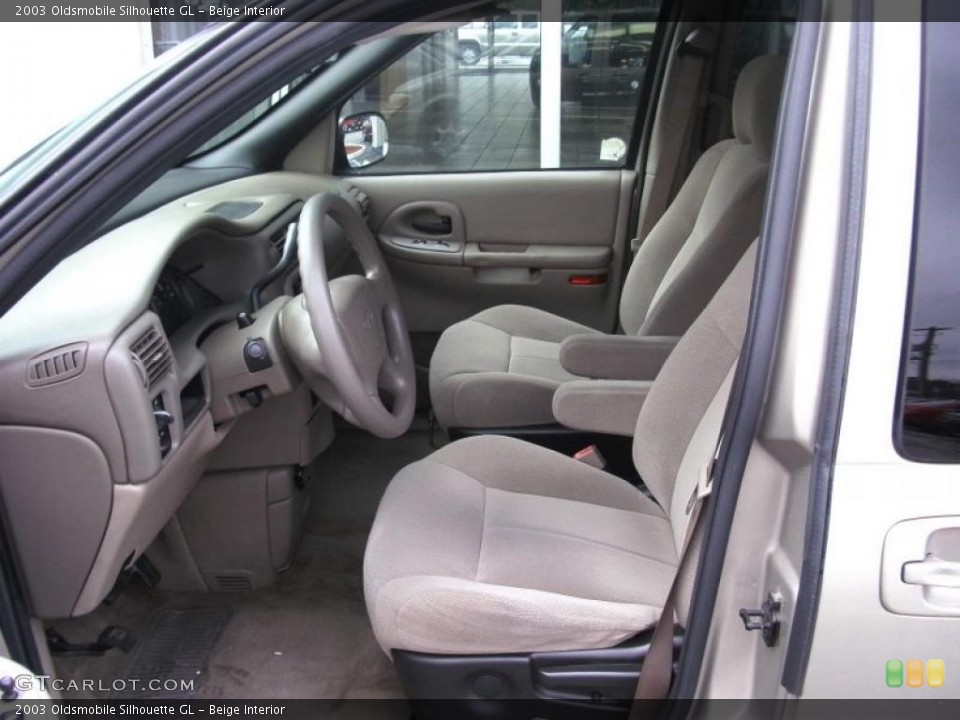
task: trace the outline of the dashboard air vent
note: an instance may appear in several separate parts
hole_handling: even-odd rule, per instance
[[[366,220],[369,216],[370,206],[370,200],[368,195],[362,190],[355,186],[347,184],[345,188],[345,193],[348,198],[356,202],[360,209],[362,215]]]
[[[172,368],[172,353],[165,337],[157,328],[152,326],[132,345],[131,349],[137,362],[146,388],[151,391],[155,386]]]
[[[33,358],[28,365],[27,386],[32,387],[39,387],[68,380],[81,374],[84,370],[87,348],[87,343],[77,343],[49,351]]]

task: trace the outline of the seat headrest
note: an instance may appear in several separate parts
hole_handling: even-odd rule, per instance
[[[761,155],[767,159],[771,156],[782,89],[786,68],[786,57],[770,55],[754,58],[742,69],[736,85],[733,101],[733,127],[735,136],[742,144],[753,144]]]

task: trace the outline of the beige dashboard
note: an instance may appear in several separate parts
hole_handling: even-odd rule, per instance
[[[143,552],[177,510],[240,415],[254,407],[245,394],[254,389],[263,399],[293,391],[300,383],[277,340],[276,316],[286,297],[296,292],[294,274],[279,279],[264,291],[264,306],[252,328],[240,328],[234,318],[245,307],[248,291],[275,264],[287,225],[296,219],[302,202],[317,192],[344,190],[337,179],[293,173],[275,173],[242,179],[186,196],[106,234],[64,260],[0,320],[0,493],[17,547],[33,615],[50,618],[81,614],[94,609],[110,591],[120,572]],[[163,300],[171,276],[198,287],[191,312],[168,312]],[[243,362],[242,348],[252,338],[263,339],[274,363],[253,373]]]

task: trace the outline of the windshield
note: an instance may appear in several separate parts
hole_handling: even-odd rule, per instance
[[[105,74],[106,79],[98,83],[89,82],[77,83],[75,87],[61,79],[55,83],[51,81],[45,68],[54,60],[33,60],[45,57],[44,50],[50,50],[49,37],[40,45],[32,44],[30,34],[10,35],[10,28],[0,28],[0,57],[5,67],[20,66],[32,67],[29,73],[5,73],[0,88],[4,96],[19,98],[22,102],[10,108],[0,123],[0,198],[21,177],[40,164],[50,150],[98,120],[126,97],[147,83],[165,67],[203,41],[216,31],[217,25],[206,28],[158,57],[131,63],[120,71]],[[116,27],[130,24],[124,23],[103,23],[114,28],[108,32],[117,33]],[[108,63],[112,55],[91,62]],[[67,73],[61,64],[58,72]],[[18,30],[31,23],[17,25]],[[49,29],[50,24],[36,23]]]

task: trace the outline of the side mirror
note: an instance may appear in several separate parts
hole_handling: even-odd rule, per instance
[[[387,126],[384,117],[378,112],[365,112],[348,116],[340,121],[340,141],[350,167],[356,169],[368,167],[377,163],[384,159],[387,155],[389,147]]]

